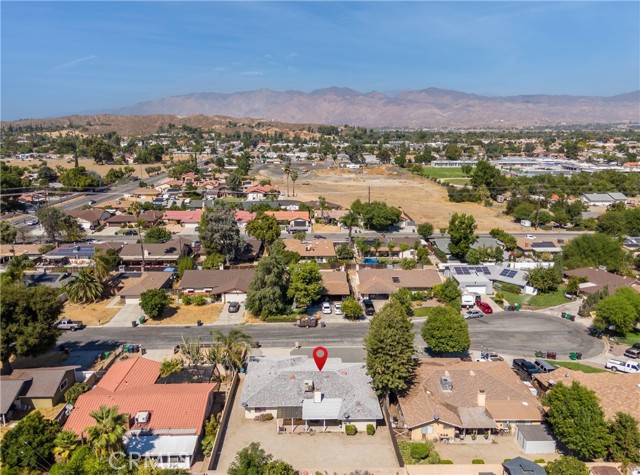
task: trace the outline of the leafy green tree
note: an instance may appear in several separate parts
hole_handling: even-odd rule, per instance
[[[452,305],[456,303],[461,297],[461,292],[456,281],[452,278],[448,278],[441,284],[436,284],[433,289],[434,296],[440,301],[447,304]]]
[[[419,264],[427,265],[432,263],[431,262],[429,255],[429,249],[426,247],[421,247],[417,249],[416,254],[416,259]]]
[[[69,460],[74,452],[80,444],[80,441],[74,431],[65,430],[58,433],[55,438],[54,443],[53,453],[56,459],[61,461],[65,461]]]
[[[346,318],[354,320],[360,319],[363,313],[363,308],[361,304],[354,298],[350,296],[345,299],[342,303],[342,309]]]
[[[359,218],[357,213],[350,209],[346,214],[339,219],[339,224],[344,227],[347,228],[349,241],[351,242],[352,236],[352,232],[353,228],[359,226],[360,222]]]
[[[267,454],[257,441],[252,443],[238,452],[235,459],[229,467],[227,471],[228,475],[264,475],[264,471],[266,466],[273,458],[271,454]]]
[[[625,260],[625,254],[620,243],[616,238],[600,233],[594,234],[584,234],[573,239],[566,244],[563,249],[564,264],[568,269],[572,269],[584,267],[598,267],[602,265],[606,266],[607,270],[613,272],[618,272],[623,268]]]
[[[589,460],[605,457],[611,444],[611,436],[597,397],[593,391],[574,381],[571,386],[567,386],[561,382],[552,388],[543,399],[543,404],[548,407],[547,419],[551,426],[556,437],[580,458]]]
[[[11,356],[35,356],[44,353],[54,346],[60,332],[54,325],[62,311],[62,304],[58,300],[58,293],[53,289],[44,286],[28,287],[17,286],[9,291],[0,291],[0,356],[4,367],[10,367],[8,362]]]
[[[171,232],[165,228],[161,226],[157,226],[149,229],[145,232],[144,239],[145,243],[164,243],[171,240],[172,236]]]
[[[561,457],[548,463],[545,468],[548,475],[589,475],[589,469],[585,463],[574,457],[563,455]]]
[[[458,311],[448,306],[434,308],[422,327],[421,332],[423,339],[429,348],[436,354],[455,353],[462,353],[468,351],[470,344],[470,338],[467,323]]]
[[[401,211],[397,208],[388,206],[386,203],[379,201],[373,201],[373,202],[361,205],[361,209],[360,214],[362,218],[364,225],[369,229],[381,231],[386,230],[398,222],[401,216]]]
[[[101,139],[97,139],[99,140],[94,141],[92,145],[87,148],[87,153],[89,157],[94,159],[98,163],[109,162],[113,161],[113,150],[110,144]]]
[[[226,207],[217,206],[212,208],[207,208],[201,219],[199,227],[199,235],[203,246],[207,254],[216,253],[220,254],[224,256],[228,265],[231,260],[235,259],[244,246],[244,241],[240,235],[240,231],[236,220],[234,211]]]
[[[64,394],[66,404],[74,404],[81,395],[89,390],[91,388],[87,384],[83,382],[74,383]]]
[[[219,330],[213,330],[212,333],[215,344],[220,347],[221,364],[228,370],[235,369],[236,371],[241,369],[244,363],[242,357],[245,347],[253,343],[253,338],[239,328],[232,328],[226,335]]]
[[[454,213],[450,219],[448,229],[450,237],[449,252],[455,257],[462,259],[464,258],[471,247],[477,240],[477,236],[474,234],[477,227],[474,217],[470,215]]]
[[[622,412],[617,412],[613,420],[609,422],[609,429],[611,436],[611,444],[609,448],[609,459],[615,462],[634,463],[640,462],[640,432],[638,429],[638,421],[629,414]]]
[[[287,311],[286,301],[288,282],[288,277],[286,268],[281,255],[272,255],[262,258],[258,263],[253,279],[248,288],[246,304],[247,309],[260,318],[265,319],[270,316],[282,314]]]
[[[15,242],[17,234],[16,228],[13,225],[6,221],[0,221],[0,244],[9,244]]]
[[[296,475],[298,472],[289,464],[284,461],[280,460],[272,460],[266,464],[264,471],[264,475]],[[292,179],[295,188],[295,180]]]
[[[218,253],[214,253],[207,255],[201,267],[206,270],[215,269],[219,269],[221,265],[223,265],[225,261],[224,256]]]
[[[480,160],[477,163],[474,171],[471,176],[471,185],[477,189],[484,187],[489,190],[490,196],[494,199],[499,195],[504,194],[507,190],[507,179],[497,168],[492,166],[488,161]]]
[[[226,182],[230,189],[236,191],[240,189],[242,185],[242,176],[238,173],[235,171],[231,173],[230,173],[226,179]]]
[[[391,393],[402,393],[408,389],[414,377],[415,365],[413,357],[415,352],[413,327],[402,306],[394,301],[385,305],[371,320],[368,332],[365,338],[365,348],[367,353],[366,362],[367,371],[371,378],[374,390],[379,394],[387,397]]]
[[[529,271],[528,275],[529,277],[529,283],[535,288],[542,293],[548,293],[556,290],[562,281],[562,276],[553,268],[537,267]]]
[[[49,207],[40,208],[36,213],[37,218],[42,226],[48,239],[55,242],[60,235],[62,226],[62,220],[64,219],[65,215],[59,208]]]
[[[398,303],[402,306],[408,316],[413,316],[412,296],[412,292],[405,288],[400,288],[390,296],[390,301]]]
[[[293,266],[290,275],[290,283],[287,292],[288,297],[293,299],[296,305],[300,309],[305,309],[312,303],[319,299],[323,288],[323,283],[319,265],[316,261],[301,262]]]
[[[93,172],[89,172],[85,167],[79,165],[79,167],[66,170],[61,173],[59,177],[59,182],[65,186],[65,188],[75,191],[89,191],[89,189],[101,186],[102,180],[99,175]]]
[[[248,222],[246,226],[246,232],[251,236],[269,245],[276,241],[280,237],[281,229],[275,217],[271,215],[261,214],[254,219]]]
[[[350,260],[354,258],[354,252],[351,246],[345,243],[342,244],[336,248],[336,257],[341,260]]]
[[[109,407],[102,405],[98,409],[91,412],[90,415],[96,423],[86,428],[88,442],[95,452],[98,457],[105,456],[122,450],[123,444],[123,439],[126,429],[126,415],[118,413],[118,407],[115,406]]]
[[[517,246],[517,241],[515,237],[501,229],[495,228],[490,231],[490,234],[493,238],[498,240],[504,244],[506,250],[511,251],[515,250]]]
[[[531,220],[535,214],[536,208],[532,203],[528,202],[524,202],[515,207],[512,213],[514,218],[521,221],[524,220]]]
[[[78,222],[76,218],[66,215],[62,219],[60,226],[60,230],[62,239],[66,242],[75,242],[81,240],[85,235],[86,237],[86,232]]]
[[[99,300],[102,296],[105,287],[95,275],[85,270],[83,270],[67,285],[66,290],[68,297],[72,302],[81,303],[91,303]]]
[[[56,172],[51,168],[47,166],[41,166],[38,170],[38,176],[37,178],[39,182],[45,181],[47,184],[57,181],[58,176]]]
[[[457,145],[453,143],[450,143],[445,146],[444,154],[445,152],[445,158],[448,160],[458,160],[461,158],[462,154],[462,149]]]
[[[151,289],[141,293],[140,298],[140,306],[145,313],[152,319],[159,319],[164,311],[170,304],[171,301],[168,293],[162,289]]]
[[[418,234],[425,240],[429,238],[429,237],[433,235],[434,229],[433,225],[430,223],[425,223],[427,222],[420,224],[417,229]]]
[[[623,335],[631,331],[634,327],[638,319],[636,308],[623,296],[616,294],[608,296],[596,304],[595,308],[596,316],[594,322],[594,326],[598,328],[605,329],[614,326],[616,333]]]
[[[0,460],[7,469],[18,469],[14,473],[40,473],[47,472],[53,462],[52,453],[56,436],[59,430],[58,423],[44,418],[40,412],[34,411],[19,421],[15,427],[5,434],[0,443]]]
[[[177,261],[177,267],[178,275],[181,280],[186,270],[192,270],[196,268],[196,263],[194,257],[190,256],[182,256]]]

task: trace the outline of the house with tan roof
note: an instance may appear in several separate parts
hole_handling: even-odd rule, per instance
[[[407,431],[407,435],[413,440],[446,440],[451,441],[455,438],[463,438],[469,434],[492,434],[498,431],[515,431],[517,424],[537,425],[543,421],[543,411],[539,402],[505,362],[474,362],[451,358],[421,359],[416,371],[415,383],[407,394],[398,398],[398,408],[402,427]]]
[[[617,374],[608,372],[598,373],[586,373],[563,368],[559,368],[549,373],[533,374],[533,384],[544,394],[557,384],[571,385],[573,382],[577,382],[595,392],[607,419],[612,419],[618,411],[623,411],[634,417],[638,421],[640,421],[640,373],[633,373]]]
[[[245,189],[246,196],[248,201],[262,201],[273,198],[277,199],[280,195],[280,191],[277,186],[267,185],[253,185],[255,186],[250,186]]]
[[[173,272],[145,272],[140,277],[126,278],[123,283],[123,287],[116,293],[120,298],[122,304],[140,304],[140,295],[144,292],[148,290],[165,289],[170,287],[174,276]]]
[[[340,299],[347,297],[351,295],[351,290],[346,271],[338,270],[321,270],[320,272],[322,277],[323,287],[321,291],[321,295],[331,298]]]
[[[227,269],[223,270],[189,270],[185,271],[179,285],[182,292],[188,294],[206,293],[211,295],[224,303],[231,302],[244,302],[247,297],[247,293],[249,285],[255,274],[255,269]]]
[[[121,227],[124,225],[136,225],[138,221],[142,221],[143,227],[151,227],[156,225],[162,218],[162,212],[156,211],[147,211],[140,213],[138,217],[134,215],[125,213],[113,215],[104,222],[109,227]]]
[[[292,238],[285,238],[283,240],[286,250],[298,253],[300,256],[302,261],[307,261],[314,260],[319,263],[327,262],[331,258],[336,257],[336,251],[333,241],[325,239],[321,239],[308,241],[306,240],[302,241]]]
[[[199,224],[204,213],[203,209],[197,209],[195,210],[169,210],[165,211],[162,219],[165,224],[178,224],[186,228],[195,228]]]
[[[310,232],[312,229],[312,224],[307,211],[267,211],[264,213],[275,217],[279,224],[285,231],[290,233],[303,232]]]
[[[640,284],[634,279],[609,272],[605,269],[593,268],[581,268],[564,271],[565,277],[578,277],[587,281],[579,284],[579,292],[589,295],[595,293],[607,287],[610,294],[613,294],[618,288],[625,287],[630,287],[640,292]]]
[[[175,264],[180,257],[191,255],[193,250],[190,241],[179,238],[163,243],[147,243],[143,245],[145,265],[156,266]],[[141,265],[143,255],[140,244],[134,243],[130,243],[124,245],[120,252],[120,256],[124,264],[129,265]]]
[[[8,376],[1,376],[0,382],[3,410],[5,403],[13,404],[18,403],[15,407],[39,409],[47,409],[64,402],[64,393],[76,382],[75,373],[81,366],[62,366],[58,367],[49,367],[16,369]],[[13,394],[5,393],[15,391],[19,385],[19,390]]]
[[[74,217],[84,230],[94,229],[106,221],[112,214],[103,209],[95,208],[91,209],[79,209],[69,210],[65,212],[68,215]]]
[[[377,299],[387,299],[400,288],[405,288],[413,292],[429,290],[441,282],[440,276],[434,267],[426,267],[422,269],[403,270],[401,269],[377,269],[361,268],[356,273],[356,280],[355,284],[358,293],[362,298]]]
[[[134,357],[114,364],[92,390],[80,396],[64,426],[64,430],[71,430],[84,439],[86,435],[86,428],[95,424],[95,420],[89,414],[101,406],[117,407],[119,412],[126,415],[124,444],[126,452],[138,454],[143,460],[154,460],[160,468],[176,468],[189,469],[193,462],[199,439],[202,435],[205,421],[212,409],[214,394],[219,385],[215,383],[190,383],[158,384],[160,363],[141,357]]]

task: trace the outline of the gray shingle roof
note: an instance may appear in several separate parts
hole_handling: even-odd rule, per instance
[[[240,402],[243,407],[302,407],[305,399],[305,380],[313,381],[315,389],[321,391],[324,399],[341,399],[340,417],[345,419],[348,414],[350,420],[360,420],[383,419],[378,400],[371,386],[371,382],[363,363],[344,363],[338,358],[329,358],[322,371],[318,371],[314,361],[306,356],[286,356],[284,357],[265,357],[253,358],[249,363]]]

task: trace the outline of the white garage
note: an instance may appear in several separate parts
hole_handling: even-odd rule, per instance
[[[556,442],[549,428],[545,425],[530,425],[518,424],[516,427],[516,439],[518,444],[525,454],[546,454],[555,453],[556,449]]]
[[[454,274],[452,276],[458,283],[460,289],[465,292],[470,293],[474,293],[482,295],[493,294],[493,284],[488,278],[483,275],[478,275],[474,274],[468,275],[458,275]]]
[[[221,299],[223,303],[236,302],[242,303],[246,300],[247,296],[246,292],[236,291],[234,292],[230,292],[224,293],[221,295]]]

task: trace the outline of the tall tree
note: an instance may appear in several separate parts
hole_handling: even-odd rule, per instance
[[[54,441],[53,453],[57,460],[64,461],[69,460],[74,451],[81,444],[75,432],[69,430],[65,430],[58,433]]]
[[[547,419],[551,426],[556,437],[580,458],[589,460],[605,457],[611,444],[611,436],[597,397],[593,391],[574,381],[571,386],[566,386],[561,382],[552,388],[543,399],[543,404],[548,407]]]
[[[100,299],[104,290],[104,286],[96,276],[88,271],[82,270],[67,286],[66,291],[69,298],[72,302],[81,303],[91,303]]]
[[[294,475],[296,472],[292,466],[280,460],[273,460],[273,456],[265,452],[257,442],[252,442],[251,444],[238,452],[235,459],[228,469],[228,475]]]
[[[244,245],[244,241],[240,235],[239,227],[235,217],[235,211],[226,207],[217,206],[212,208],[207,208],[201,219],[199,227],[199,235],[207,254],[214,253],[218,253],[224,256],[227,264],[236,257]]]
[[[314,261],[308,262],[300,262],[294,265],[290,274],[290,283],[287,292],[288,297],[293,299],[298,309],[306,309],[312,303],[319,299],[323,288],[322,277],[320,273],[320,268],[318,263]]]
[[[171,240],[172,236],[171,232],[164,227],[160,226],[156,226],[149,229],[145,232],[144,241],[147,243],[164,243]]]
[[[353,211],[349,210],[346,214],[341,217],[339,221],[340,225],[347,228],[349,241],[351,242],[352,238],[352,232],[353,228],[359,226],[360,222],[358,215]]]
[[[246,347],[254,342],[252,337],[239,328],[233,328],[226,334],[218,330],[213,330],[212,333],[215,344],[220,347],[220,352],[221,362],[225,369],[229,370],[233,369],[237,371],[241,369],[244,363],[242,356]]]
[[[603,329],[611,327],[615,327],[615,332],[619,334],[623,335],[633,330],[638,319],[636,308],[632,303],[623,296],[616,293],[616,294],[607,296],[602,300],[597,303],[595,309],[596,313],[596,317],[594,321],[594,326]]]
[[[562,281],[562,276],[553,268],[537,267],[529,271],[528,275],[530,284],[536,289],[542,293],[548,293],[556,290]]]
[[[563,251],[564,263],[567,268],[572,269],[583,267],[591,267],[606,266],[607,270],[613,272],[618,272],[623,268],[625,260],[625,254],[622,248],[619,240],[605,234],[598,233],[594,234],[584,234],[573,239],[563,247]]]
[[[52,463],[52,453],[54,446],[54,441],[59,430],[58,423],[44,418],[40,412],[34,411],[18,422],[16,426],[5,434],[0,443],[0,460],[4,468],[10,469],[7,473],[47,473]]]
[[[60,235],[62,227],[62,222],[65,216],[63,212],[60,209],[49,206],[41,208],[37,211],[36,215],[48,239],[55,242]]]
[[[385,305],[372,319],[364,342],[367,354],[366,361],[367,372],[371,376],[373,387],[378,394],[388,397],[390,393],[401,393],[407,390],[414,376],[415,364],[413,357],[415,352],[413,327],[401,304],[393,302]]]
[[[638,421],[629,414],[622,412],[617,412],[613,420],[609,422],[609,426],[611,437],[611,444],[609,448],[609,458],[615,462],[636,463],[640,462],[640,432],[638,428]]]
[[[10,244],[14,242],[16,238],[17,234],[16,228],[13,225],[6,221],[0,221],[0,244]]]
[[[141,252],[141,271],[144,272],[145,268],[144,237],[143,239],[142,231],[143,221],[139,218],[143,210],[141,203],[136,201],[131,204],[128,210],[128,213],[133,215],[136,219],[136,223],[139,239],[140,248]]]
[[[427,222],[420,224],[417,229],[418,234],[425,240],[429,238],[433,233],[434,232],[434,228],[432,224]]]
[[[152,319],[159,319],[164,311],[170,304],[171,301],[169,295],[165,289],[150,289],[141,293],[140,298],[140,306],[145,313]]]
[[[421,330],[421,334],[425,342],[432,351],[437,354],[454,353],[462,353],[468,351],[470,344],[470,338],[467,323],[458,311],[449,306],[433,308],[431,313],[423,325]]]
[[[271,215],[261,214],[254,219],[248,222],[246,226],[246,232],[251,236],[269,245],[276,241],[280,237],[281,229],[275,217]]]
[[[545,468],[548,475],[589,475],[589,470],[586,464],[574,457],[563,455],[561,457],[548,463]]]
[[[470,215],[454,213],[450,219],[448,229],[450,237],[449,252],[455,257],[462,259],[464,258],[471,247],[477,240],[475,233],[477,226],[474,218]]]
[[[265,319],[270,316],[281,314],[287,311],[286,299],[288,283],[288,277],[285,264],[283,263],[281,255],[270,255],[261,259],[258,263],[253,279],[248,287],[246,306],[253,314]]]
[[[297,170],[293,169],[291,169],[289,173],[289,176],[292,182],[292,186],[293,196],[296,196],[295,189],[295,185],[299,175]]]
[[[123,437],[125,433],[126,415],[119,413],[116,406],[109,407],[102,405],[98,409],[91,412],[90,416],[95,420],[95,424],[86,428],[85,430],[88,436],[89,445],[93,448],[97,456],[104,456],[112,454],[122,449]]]

